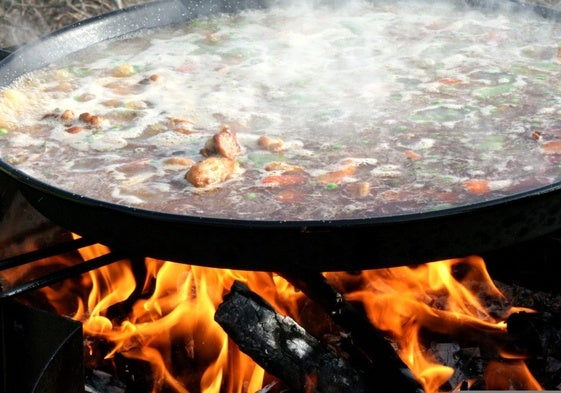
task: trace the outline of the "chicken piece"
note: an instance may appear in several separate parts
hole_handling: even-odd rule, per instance
[[[194,165],[195,163],[194,161],[188,158],[184,157],[171,157],[169,158],[168,158],[163,161],[164,165],[169,166],[190,167]]]
[[[170,128],[175,131],[184,134],[191,134],[195,132],[194,130],[194,126],[193,122],[187,119],[175,117],[168,117],[167,119]]]
[[[264,135],[259,138],[257,142],[259,147],[272,152],[277,152],[283,150],[284,146],[284,142],[281,138],[275,137],[275,138],[265,135]]]
[[[296,165],[287,163],[285,162],[275,161],[267,164],[264,168],[267,171],[273,171],[294,172],[302,172],[305,170],[300,166]]]
[[[85,123],[88,123],[94,126],[98,126],[102,124],[105,120],[103,117],[97,115],[93,115],[88,112],[84,112],[79,115],[79,120]]]
[[[119,77],[127,77],[131,76],[136,73],[135,72],[134,66],[131,64],[126,63],[119,66],[112,70],[112,76]]]
[[[192,166],[187,172],[184,178],[195,187],[203,187],[219,183],[229,179],[233,175],[236,170],[238,165],[236,161],[226,157],[209,157]]]
[[[371,183],[366,181],[362,181],[362,182],[351,183],[347,185],[346,190],[354,197],[363,198],[369,196],[371,192],[372,187]]]
[[[357,167],[354,163],[340,169],[335,170],[327,172],[317,177],[320,183],[325,184],[333,183],[336,184],[340,184],[345,177],[352,176],[355,172]]]
[[[76,116],[74,112],[72,110],[68,109],[61,114],[60,118],[64,121],[70,121],[74,120]]]
[[[227,126],[225,125],[221,127],[221,131],[208,140],[204,148],[200,152],[203,156],[208,157],[215,155],[219,155],[231,159],[235,159],[242,151],[237,139],[236,133]]]

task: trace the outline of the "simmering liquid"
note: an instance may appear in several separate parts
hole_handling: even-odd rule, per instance
[[[509,196],[560,181],[561,149],[561,30],[558,24],[530,13],[501,10],[480,10],[448,2],[407,2],[350,1],[334,5],[286,5],[264,10],[247,10],[235,15],[217,15],[98,44],[45,68],[25,75],[0,91],[0,158],[35,178],[70,192],[111,203],[181,215],[260,220],[326,220],[392,216],[446,209]],[[186,174],[209,156],[225,156],[209,146],[209,140],[226,129],[239,146],[234,168],[215,182],[195,185]]]

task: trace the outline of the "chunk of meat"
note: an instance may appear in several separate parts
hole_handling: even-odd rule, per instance
[[[362,198],[369,196],[371,192],[372,187],[371,183],[366,181],[362,181],[362,182],[351,183],[346,186],[345,188],[350,194],[351,195],[355,197]]]
[[[543,153],[547,155],[552,155],[561,153],[561,140],[552,140],[550,141],[545,142],[541,145],[542,151]]]
[[[236,158],[241,152],[241,147],[238,142],[236,133],[227,126],[223,125],[219,133],[215,134],[212,138],[207,141],[204,148],[200,151],[203,156],[208,157],[215,155],[219,155],[231,159]]]
[[[257,142],[259,147],[272,152],[277,152],[282,150],[284,146],[284,142],[281,138],[275,137],[274,138],[266,135],[264,135],[259,138]]]
[[[185,134],[190,134],[195,132],[193,122],[187,119],[175,117],[169,117],[167,118],[170,128],[177,132],[179,132]]]
[[[119,77],[127,77],[131,76],[136,73],[135,72],[134,66],[131,64],[125,63],[115,68],[112,72],[112,76]]]
[[[235,172],[238,165],[236,161],[226,157],[209,157],[192,166],[186,173],[185,178],[187,181],[196,187],[203,187],[223,182],[231,177]]]
[[[94,126],[102,125],[100,124],[106,120],[102,117],[97,115],[93,115],[88,112],[84,112],[79,115],[79,120],[83,122],[88,123]]]
[[[163,161],[164,165],[169,166],[177,166],[190,167],[194,165],[195,163],[194,161],[188,158],[184,157],[172,157],[168,158]]]
[[[352,176],[355,172],[357,167],[353,162],[347,166],[343,168],[336,170],[328,172],[319,176],[318,177],[319,182],[323,184],[333,183],[337,184],[341,183],[344,178],[348,176]]]
[[[294,172],[299,171],[304,171],[304,169],[300,166],[291,164],[284,162],[275,161],[267,164],[264,169],[267,171],[285,171],[283,172],[290,171]]]
[[[66,109],[60,116],[63,121],[71,121],[75,119],[75,114],[72,110],[68,109]]]

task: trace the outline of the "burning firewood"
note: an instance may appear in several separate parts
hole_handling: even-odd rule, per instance
[[[85,393],[101,393],[105,392],[118,393],[124,393],[126,390],[126,386],[111,375],[99,370],[93,370],[86,375]]]
[[[285,272],[281,275],[323,308],[331,317],[334,322],[347,332],[353,341],[352,355],[354,361],[362,366],[370,381],[386,381],[388,386],[384,392],[407,393],[419,393],[424,391],[423,387],[416,379],[405,363],[401,360],[389,342],[379,330],[369,322],[366,316],[345,299],[343,295],[337,292],[320,273],[310,272]]]
[[[511,315],[507,320],[507,327],[509,335],[519,343],[519,345],[524,345],[524,349],[532,356],[537,357],[552,357],[561,360],[561,315],[545,312],[536,313],[520,312]]]
[[[349,392],[359,393],[372,391],[365,382],[363,375],[354,368],[344,359],[325,347],[315,338],[309,334],[291,318],[277,313],[272,306],[241,282],[235,282],[231,290],[215,313],[215,319],[223,328],[242,351],[250,356],[268,372],[282,380],[288,387],[296,392],[344,393]]]

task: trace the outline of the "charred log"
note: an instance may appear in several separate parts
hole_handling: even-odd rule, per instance
[[[350,365],[347,361],[325,347],[315,338],[309,334],[291,318],[277,313],[272,306],[240,282],[236,282],[215,313],[215,319],[244,353],[248,355],[268,372],[282,380],[289,388],[297,392],[345,393],[350,391],[357,393],[374,391],[364,382],[364,376]]]
[[[120,393],[126,393],[126,386],[121,382],[114,378],[111,374],[98,370],[89,370],[85,377],[85,393],[101,393],[105,392]]]
[[[551,389],[558,389],[561,384],[561,316],[559,313],[547,312],[538,312],[534,313],[524,312],[519,312],[510,316],[506,321],[507,325],[508,334],[517,345],[517,350],[524,351],[528,354],[529,358],[526,362],[531,370],[533,375],[536,376],[545,387]]]
[[[352,359],[354,363],[361,366],[368,377],[370,385],[377,381],[386,381],[387,385],[386,392],[407,393],[411,392],[418,393],[424,391],[423,387],[416,379],[408,367],[399,357],[390,343],[385,337],[383,333],[373,326],[364,314],[350,303],[328,283],[321,273],[307,272],[284,272],[280,274],[297,288],[303,291],[309,298],[317,303],[331,316],[332,320],[346,332],[353,342]]]
[[[469,347],[465,348],[454,342],[448,342],[444,343],[434,343],[430,345],[431,351],[440,364],[445,365],[454,369],[454,373],[447,382],[440,387],[440,391],[445,392],[475,390],[485,390],[485,381],[483,377],[488,360],[481,352],[480,347]]]
[[[507,328],[509,335],[521,345],[524,345],[527,353],[532,356],[537,357],[553,357],[557,359],[561,359],[561,315],[557,315],[547,312],[536,313],[521,312],[510,315],[507,321]]]
[[[496,354],[506,351],[512,356],[520,358],[538,358],[549,357],[561,359],[561,315],[547,312],[520,312],[510,315],[506,320],[507,327],[506,331],[499,327],[483,323],[474,319],[466,319],[462,324],[454,323],[454,316],[442,310],[432,310],[432,316],[427,313],[419,318],[419,322],[423,329],[430,332],[433,338],[439,334],[464,345],[476,345]]]

